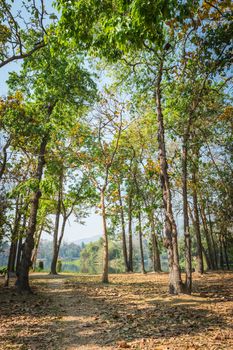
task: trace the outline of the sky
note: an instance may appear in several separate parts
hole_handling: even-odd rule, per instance
[[[75,217],[71,215],[71,217],[69,221],[66,226],[64,237],[63,241],[70,243],[71,242],[75,242],[84,239],[92,237],[101,236],[102,234],[102,224],[101,220],[102,220],[100,215],[95,214],[92,212],[89,217],[85,219],[85,223],[84,225],[78,224],[80,223],[75,222]],[[52,240],[52,234],[50,234],[43,232],[42,237],[42,239],[45,239]]]
[[[68,242],[72,242],[83,239],[95,236],[100,236],[102,233],[102,227],[101,216],[96,214],[92,211],[89,216],[85,220],[85,225],[78,224],[80,223],[75,222],[75,217],[71,216],[69,221],[67,224],[64,236],[64,241]],[[21,60],[17,60],[19,61],[12,62],[0,68],[0,96],[7,96],[7,86],[6,82],[8,78],[9,72],[15,71],[19,71],[21,64]],[[42,238],[52,240],[52,236],[46,233],[42,233]],[[52,12],[51,6],[52,0],[48,0],[46,4],[48,6],[49,4],[49,10]]]

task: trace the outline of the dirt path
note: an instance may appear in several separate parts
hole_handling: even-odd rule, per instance
[[[44,349],[59,350],[105,350],[129,348],[133,349],[158,350],[186,350],[205,349],[210,350],[233,349],[233,273],[216,273],[206,275],[202,278],[195,277],[194,288],[194,294],[190,296],[171,297],[166,293],[167,285],[167,274],[150,274],[143,276],[138,274],[111,276],[109,285],[101,285],[99,276],[86,276],[53,278],[42,275],[33,277],[32,281],[36,294],[29,296],[18,296],[11,287],[7,292],[0,288],[0,349],[40,350]]]

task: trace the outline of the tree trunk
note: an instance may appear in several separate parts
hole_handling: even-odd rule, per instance
[[[5,275],[4,287],[8,287],[9,285],[10,274],[15,271],[12,271],[12,265],[14,266],[15,253],[16,249],[15,250],[16,245],[15,242],[12,241],[12,237],[10,247],[9,254],[8,258],[7,271]]]
[[[223,249],[222,238],[220,234],[219,236],[220,250],[220,267],[223,271],[224,267],[224,264],[223,253]]]
[[[18,274],[20,264],[22,249],[22,236],[20,236],[18,240],[17,249],[16,264],[15,271],[16,269],[16,274]]]
[[[15,264],[17,248],[17,239],[18,238],[14,237],[11,243],[10,250],[9,258],[8,263],[8,269],[9,273],[14,273],[15,271]]]
[[[140,251],[141,265],[141,272],[144,274],[146,274],[144,260],[143,242],[142,237],[142,229],[141,218],[141,214],[139,210],[138,216],[138,220],[139,236]]]
[[[217,252],[216,245],[214,237],[213,228],[213,224],[211,219],[210,210],[209,206],[207,204],[208,216],[209,220],[210,236],[213,249],[213,256],[214,260],[215,268],[218,269],[218,265]]]
[[[124,212],[123,205],[122,201],[121,192],[120,184],[118,184],[118,193],[119,197],[120,213],[121,219],[122,237],[122,241],[123,255],[125,268],[125,272],[129,272],[128,259],[127,253],[126,238],[125,227]]]
[[[68,215],[67,216],[64,212],[63,217],[63,218],[61,230],[60,236],[58,240],[57,249],[56,264],[57,266],[57,261],[59,254],[61,245],[65,231],[66,223],[69,217],[72,212],[72,209]]]
[[[210,237],[205,213],[203,203],[200,203],[200,210],[202,221],[203,227],[203,231],[206,239],[208,255],[210,266],[212,271],[213,270],[215,269],[215,265],[214,260],[212,249]]]
[[[22,241],[22,237],[26,230],[27,217],[26,212],[23,216],[23,220],[22,225],[20,232],[20,236],[18,242],[17,254],[16,263],[16,273],[18,276],[19,272],[20,265],[22,250],[23,246]],[[27,209],[26,207],[25,211]]]
[[[2,150],[3,152],[3,158],[1,162],[0,171],[0,180],[1,180],[5,171],[6,166],[7,162],[7,149],[10,145],[11,140],[10,139],[8,140],[7,141]]]
[[[222,238],[223,244],[223,246],[225,259],[227,270],[230,270],[229,260],[227,250],[226,241],[224,237]]]
[[[193,198],[193,205],[194,217],[194,221],[193,221],[196,239],[197,245],[197,272],[201,274],[205,273],[204,272],[203,258],[202,249],[203,251],[201,239],[200,223],[198,209],[197,189],[196,187],[197,185],[196,177],[196,173],[194,169],[192,176],[193,190],[192,196]]]
[[[172,294],[178,294],[182,292],[182,285],[181,274],[179,264],[178,244],[177,235],[177,229],[173,213],[171,197],[170,185],[167,168],[168,169],[166,154],[165,140],[164,133],[164,125],[161,102],[161,85],[163,70],[163,57],[160,62],[155,90],[156,108],[157,112],[158,132],[158,146],[159,150],[160,172],[160,178],[163,196],[163,201],[165,213],[165,234],[166,238],[165,245],[168,250],[169,272],[169,292]]]
[[[53,244],[53,252],[51,264],[50,270],[50,274],[55,275],[57,275],[57,267],[58,253],[59,255],[58,251],[57,242],[58,233],[59,232],[55,233],[56,228],[54,231]]]
[[[58,194],[57,209],[56,214],[54,231],[53,240],[53,254],[51,263],[50,274],[56,275],[57,273],[57,262],[59,253],[58,248],[58,238],[59,226],[61,210],[62,191],[63,181],[63,174],[61,173],[59,177],[59,189]]]
[[[51,263],[50,272],[50,274],[55,275],[59,274],[57,272],[57,262],[59,253],[57,247],[55,248],[53,245],[53,255]]]
[[[32,261],[33,271],[35,271],[36,267],[36,263],[38,251],[39,246],[42,233],[44,225],[44,221],[41,225],[39,232],[35,240],[35,245],[32,256]]]
[[[205,258],[207,266],[207,269],[209,270],[213,269],[211,267],[211,263],[208,255],[205,249],[203,248],[202,247],[203,255]]]
[[[132,197],[131,192],[130,190],[129,196],[128,213],[128,228],[129,246],[129,255],[128,262],[129,272],[133,272],[133,246],[132,229]]]
[[[38,159],[37,169],[35,177],[36,183],[36,188],[32,196],[30,209],[29,222],[23,249],[22,254],[19,270],[19,275],[17,283],[18,288],[21,292],[25,291],[32,292],[29,284],[29,270],[31,266],[31,259],[32,253],[34,246],[34,234],[36,229],[37,217],[37,213],[39,204],[39,200],[41,196],[40,185],[41,180],[43,172],[43,168],[45,163],[45,158],[46,146],[48,141],[47,136],[44,136],[41,143],[39,152]]]
[[[17,251],[17,246],[19,235],[19,226],[21,218],[21,204],[22,204],[19,198],[19,196],[16,201],[15,217],[13,230],[11,239],[11,243],[12,247],[11,248],[11,252],[9,262],[9,272],[15,272],[16,255]]]
[[[157,272],[161,272],[161,268],[160,255],[157,238],[155,227],[154,217],[152,212],[150,219],[151,223],[151,230],[152,248],[153,266],[154,271]]]
[[[101,205],[102,213],[103,231],[103,265],[102,282],[104,283],[108,283],[108,241],[107,227],[106,218],[105,198],[105,189],[101,190]]]
[[[10,251],[9,252],[7,268],[7,272],[5,276],[5,281],[4,285],[5,287],[9,285],[9,279],[11,274],[15,272],[16,256],[17,252],[17,248],[19,232],[19,225],[21,217],[21,214],[19,208],[19,195],[16,200],[15,216],[14,221],[11,237]]]
[[[54,259],[54,265],[57,266],[57,262],[60,250],[61,245],[65,231],[66,224],[69,217],[72,213],[72,208],[68,214],[67,214],[65,210],[65,208],[64,206],[63,219],[62,224],[61,231],[57,244],[56,256],[55,254]],[[62,200],[61,201],[62,203]]]
[[[191,244],[191,240],[189,227],[188,204],[187,181],[187,164],[188,148],[187,150],[188,144],[188,136],[187,134],[183,136],[182,153],[182,181],[183,203],[183,224],[184,228],[185,250],[185,264],[186,272],[185,289],[187,294],[191,294],[192,286],[192,267]]]
[[[58,254],[59,254],[61,243],[65,232],[65,228],[68,217],[69,216],[64,215],[63,218],[62,226],[61,228],[61,232],[58,242]]]

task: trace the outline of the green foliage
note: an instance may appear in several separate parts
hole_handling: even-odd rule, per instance
[[[7,267],[0,267],[0,275],[1,275],[5,276],[7,273]]]
[[[93,274],[102,272],[101,271],[101,264],[102,258],[101,260],[102,248],[102,241],[98,241],[100,242],[91,243],[87,244],[83,250],[81,251],[80,260],[80,272],[85,273],[89,273]]]
[[[119,0],[114,2],[106,0],[100,3],[96,0],[86,1],[72,1],[68,3],[62,0],[58,0],[58,9],[62,11],[60,24],[61,28],[60,35],[65,32],[65,37],[73,37],[81,48],[91,48],[92,52],[96,51],[101,55],[103,55],[113,60],[120,58],[125,53],[137,49],[142,49],[149,43],[153,43],[158,48],[162,48],[165,42],[164,40],[165,22],[175,17],[178,21],[182,21],[184,17],[188,15],[193,7],[192,2],[188,1],[184,4],[178,1],[174,0],[165,1],[161,0],[155,1],[140,0],[124,1]]]
[[[62,270],[62,261],[59,259],[57,262],[57,271],[59,274]]]

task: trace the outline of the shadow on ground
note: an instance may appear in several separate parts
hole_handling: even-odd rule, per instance
[[[187,339],[204,339],[200,347],[209,349],[213,342],[219,341],[225,349],[231,349],[232,339],[230,335],[232,329],[231,317],[233,274],[208,276],[194,281],[194,296],[187,296],[171,297],[166,293],[167,283],[167,276],[164,274],[156,276],[151,274],[146,276],[136,275],[130,275],[112,276],[110,285],[103,285],[98,282],[99,277],[91,276],[92,277],[82,276],[77,277],[69,276],[48,277],[34,276],[33,281],[34,290],[37,294],[20,296],[11,288],[7,290],[0,289],[0,319],[3,330],[3,337],[0,343],[0,347],[4,342],[7,346],[18,349],[113,349],[129,347],[137,349],[152,349],[152,346],[163,344],[174,344],[169,349],[176,349],[176,343],[183,342]],[[225,335],[223,340],[219,335],[220,329]]]

